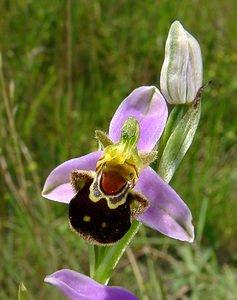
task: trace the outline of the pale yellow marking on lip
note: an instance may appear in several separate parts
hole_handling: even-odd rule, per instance
[[[86,215],[83,217],[83,221],[86,222],[90,222],[91,221],[91,217]]]
[[[101,225],[102,228],[106,228],[107,227],[107,223],[106,222],[102,222]]]

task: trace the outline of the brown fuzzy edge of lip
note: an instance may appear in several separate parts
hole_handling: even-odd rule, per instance
[[[84,186],[89,181],[94,179],[96,173],[94,171],[80,170],[73,170],[71,173],[70,178],[70,182],[73,188],[76,193],[80,191]]]
[[[138,192],[133,190],[129,193],[128,197],[130,197],[130,202],[131,202],[130,206],[131,210],[131,214],[132,218],[136,218],[137,217],[141,214],[145,212],[149,207],[150,205],[150,201],[145,196]],[[133,208],[132,205],[136,200],[140,205],[137,207]]]

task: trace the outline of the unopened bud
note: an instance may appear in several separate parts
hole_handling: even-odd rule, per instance
[[[161,71],[160,84],[161,90],[167,101],[171,104],[183,104],[193,102],[199,89],[202,84],[202,58],[200,46],[195,38],[185,30],[179,21],[175,21],[171,26],[166,43],[165,50],[165,57]]]

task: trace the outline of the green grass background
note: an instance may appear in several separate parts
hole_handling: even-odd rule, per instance
[[[22,279],[29,291],[30,299],[65,299],[56,289],[43,283],[44,276],[62,268],[70,268],[88,274],[88,251],[86,243],[68,229],[66,205],[44,200],[40,195],[43,183],[50,171],[64,160],[82,155],[96,149],[94,129],[108,130],[109,121],[120,102],[135,88],[142,85],[159,85],[159,76],[164,54],[164,45],[170,25],[177,18],[198,40],[202,49],[204,65],[204,82],[212,80],[211,86],[204,91],[200,124],[193,144],[177,172],[171,184],[191,208],[197,235],[194,245],[182,243],[168,238],[147,228],[142,228],[118,266],[112,277],[111,284],[120,285],[133,291],[141,300],[176,299],[237,299],[237,217],[236,185],[237,173],[236,142],[237,138],[236,122],[237,112],[236,92],[237,88],[237,33],[236,18],[237,4],[235,0],[222,1],[186,0],[182,1],[162,0],[158,1],[112,0],[77,0],[60,1],[0,0],[0,48],[3,66],[0,83],[0,231],[0,299],[16,299],[18,286]]]

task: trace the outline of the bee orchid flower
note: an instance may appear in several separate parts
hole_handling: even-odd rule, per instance
[[[136,89],[120,104],[110,123],[108,136],[101,131],[97,131],[96,135],[103,149],[86,155],[66,161],[53,170],[49,175],[45,183],[42,193],[44,198],[69,204],[69,221],[71,228],[84,238],[92,243],[101,245],[112,244],[118,241],[129,229],[133,218],[154,229],[170,237],[184,241],[192,242],[194,238],[194,232],[190,210],[174,190],[165,182],[159,176],[149,165],[154,160],[156,153],[155,148],[164,129],[168,114],[166,102],[157,88],[153,86],[144,86]]]
[[[55,286],[62,292],[71,300],[95,300],[93,299],[102,300],[110,300],[108,299],[119,300],[123,299],[130,300],[139,300],[135,295],[123,288],[115,286],[108,286],[100,284],[95,281],[89,277],[69,269],[62,269],[50,275],[45,278],[45,282],[49,283]]]

